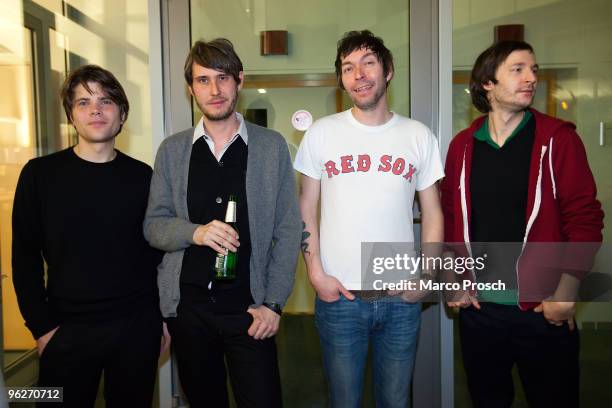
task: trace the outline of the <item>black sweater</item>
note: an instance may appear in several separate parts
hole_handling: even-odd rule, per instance
[[[242,138],[238,137],[227,149],[218,163],[203,137],[200,137],[193,146],[189,169],[187,200],[190,222],[204,225],[214,220],[224,221],[229,195],[235,195],[237,199],[237,226],[240,244],[237,263],[236,279],[228,282],[215,281],[213,268],[216,252],[207,246],[192,245],[185,250],[180,278],[181,286],[181,300],[189,301],[193,300],[200,301],[204,298],[208,303],[208,309],[220,312],[245,311],[253,302],[250,290],[250,264],[251,248],[247,201],[245,184],[248,155],[248,149]],[[210,291],[207,287],[212,280]]]
[[[151,174],[151,167],[119,152],[114,160],[106,163],[92,163],[79,158],[72,148],[29,161],[21,172],[16,191],[13,212],[13,231],[12,254],[13,280],[20,309],[28,327],[36,339],[64,321],[77,320],[106,319],[144,305],[153,305],[157,297],[155,279],[160,253],[152,249],[144,239],[142,225],[147,203]],[[44,260],[48,266],[46,286],[44,278]]]

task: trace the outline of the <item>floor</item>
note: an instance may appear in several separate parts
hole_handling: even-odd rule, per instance
[[[285,406],[291,408],[327,407],[326,387],[321,362],[321,354],[313,315],[285,315],[282,320],[277,342]],[[612,406],[612,382],[610,378],[612,370],[612,326],[600,326],[598,330],[585,324],[581,332],[581,408],[595,408]],[[458,341],[455,336],[455,408],[471,407]],[[369,365],[364,388],[363,407],[374,407],[371,376]],[[514,373],[516,394],[514,408],[528,407],[517,374]]]
[[[327,406],[327,390],[321,363],[321,353],[313,315],[283,315],[277,340],[279,359],[285,407],[290,408],[311,408]],[[612,383],[610,379],[612,364],[612,326],[600,325],[597,330],[591,325],[585,324],[581,331],[581,408],[594,408],[612,406]],[[466,408],[471,406],[459,350],[459,344],[455,340],[455,408]],[[370,364],[368,364],[364,387],[363,407],[374,407]],[[519,382],[515,375],[516,400],[513,407],[518,408],[527,407]],[[96,402],[96,407],[104,407],[103,399]],[[5,355],[6,360],[12,360],[16,355]],[[29,406],[28,404],[18,404],[19,408]]]

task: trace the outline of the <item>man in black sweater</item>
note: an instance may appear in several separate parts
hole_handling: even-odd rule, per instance
[[[39,386],[63,387],[64,406],[93,407],[102,372],[104,376],[106,406],[151,407],[162,329],[155,279],[160,254],[149,246],[143,236],[142,227],[152,171],[150,167],[116,150],[113,144],[128,115],[129,105],[124,90],[113,74],[97,66],[88,65],[75,70],[66,80],[61,94],[66,115],[78,134],[77,146],[29,161],[22,171],[16,190],[13,212],[13,278],[20,310],[37,343],[40,359]],[[45,261],[47,268],[45,285]]]

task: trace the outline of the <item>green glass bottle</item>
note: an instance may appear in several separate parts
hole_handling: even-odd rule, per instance
[[[224,255],[217,253],[214,266],[215,272],[215,280],[231,280],[236,278],[236,268],[238,255],[237,252],[233,252],[228,250],[227,254]],[[235,195],[230,195],[228,201],[226,213],[224,221],[238,232],[236,219],[237,207],[237,200]]]

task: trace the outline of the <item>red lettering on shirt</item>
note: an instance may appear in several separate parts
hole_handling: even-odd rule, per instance
[[[366,154],[362,154],[364,155],[359,155],[357,161],[357,171],[366,172],[370,169],[371,163],[370,156]]]
[[[354,162],[354,155],[344,155],[339,157],[339,162],[332,160],[328,160],[324,165],[328,178],[332,178],[341,174],[375,171],[371,167],[372,161],[370,154],[358,154],[356,160],[356,166]],[[392,155],[381,155],[379,159],[379,165],[377,169],[378,172],[392,173],[394,175],[400,176],[412,183],[413,177],[417,173],[417,169],[403,157],[399,157],[394,160]],[[407,167],[407,171],[404,175],[404,173]]]
[[[348,155],[346,156],[341,156],[341,161],[342,173],[348,173],[355,172],[355,170],[352,166],[353,155]]]
[[[403,158],[399,158],[394,162],[392,170],[393,174],[398,175],[402,174],[405,167],[405,161]]]
[[[380,172],[389,172],[391,169],[391,162],[392,156],[388,155],[382,155],[380,159],[381,165],[379,165],[378,170]]]
[[[409,164],[408,172],[403,177],[409,181],[410,182],[412,182],[412,178],[416,171],[416,168],[411,164]]]
[[[325,163],[325,168],[327,172],[328,178],[333,178],[331,177],[336,176],[341,173],[340,172],[336,167],[336,165],[334,161],[330,160]]]

